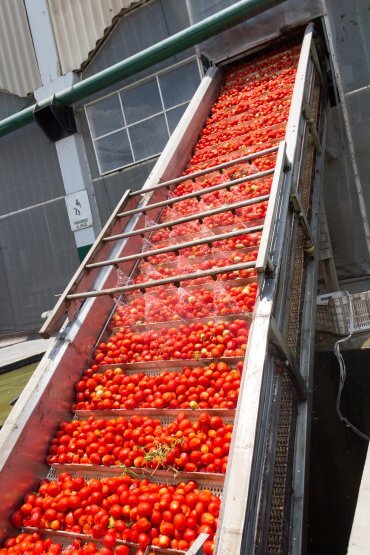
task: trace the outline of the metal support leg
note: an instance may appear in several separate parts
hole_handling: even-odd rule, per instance
[[[290,196],[290,200],[292,207],[298,218],[300,224],[303,229],[304,234],[306,240],[304,249],[306,253],[311,255],[315,252],[316,246],[312,234],[310,226],[307,221],[304,209],[302,208],[300,197],[295,190]]]
[[[336,270],[333,255],[330,237],[327,222],[325,208],[322,201],[320,205],[319,222],[319,261],[321,270],[323,274],[327,292],[339,291],[339,284]]]
[[[295,359],[280,330],[275,319],[271,318],[270,328],[272,336],[271,340],[274,344],[283,354],[286,360],[285,362],[288,373],[301,402],[306,400],[308,394],[306,385],[302,377],[296,364]]]
[[[317,153],[320,154],[322,150],[321,144],[317,131],[314,119],[313,120],[311,108],[308,102],[304,102],[303,107],[303,114],[309,127],[309,128]]]

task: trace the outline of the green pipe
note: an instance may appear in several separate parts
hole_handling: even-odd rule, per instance
[[[107,87],[123,79],[131,76],[161,61],[203,41],[239,23],[281,3],[286,0],[241,0],[231,6],[207,18],[122,61],[55,94],[56,100],[62,105],[67,106]],[[0,121],[0,137],[7,134],[34,121],[33,112],[35,108],[44,108],[51,104],[53,97],[48,97],[38,103]]]

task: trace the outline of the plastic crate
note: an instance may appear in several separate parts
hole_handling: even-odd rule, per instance
[[[347,293],[343,291],[333,293],[317,297],[316,328],[317,330],[345,336],[349,334],[350,328],[350,300],[352,304],[353,320],[353,333],[370,330],[370,291],[348,295]]]

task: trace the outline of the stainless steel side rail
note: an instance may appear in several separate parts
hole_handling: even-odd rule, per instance
[[[241,229],[221,234],[217,234],[196,240],[176,244],[161,248],[143,252],[123,257],[101,261],[96,263],[88,264],[84,268],[90,269],[119,264],[125,262],[142,259],[146,259],[151,256],[173,252],[178,255],[180,250],[191,247],[206,244],[211,245],[213,242],[220,241],[239,236],[251,234],[257,232],[262,231],[264,225],[260,225]]]
[[[306,29],[302,45],[294,88],[286,134],[286,145],[281,142],[266,219],[266,234],[261,240],[261,247],[256,263],[256,270],[262,272],[259,297],[256,304],[254,317],[250,331],[237,409],[221,508],[220,525],[216,538],[216,551],[218,555],[225,555],[241,553],[256,553],[257,534],[261,525],[259,521],[262,490],[264,483],[263,466],[262,462],[266,452],[269,433],[265,409],[272,400],[265,397],[264,385],[273,368],[273,354],[269,351],[273,337],[271,326],[272,319],[275,315],[280,295],[279,288],[287,284],[280,277],[286,278],[289,229],[288,225],[292,217],[289,213],[289,203],[292,184],[298,175],[303,123],[302,111],[303,97],[306,87],[310,85],[312,70],[312,62],[310,58],[310,49],[312,41],[313,25],[309,25]],[[264,536],[268,535],[268,509],[262,516],[267,525],[263,529]],[[273,272],[263,274],[265,268],[273,265]],[[302,386],[301,393],[302,400],[306,395],[306,390]],[[291,166],[285,173],[286,158]],[[280,329],[282,329],[280,319],[276,319]],[[272,464],[275,456],[273,452],[270,460]]]
[[[269,200],[270,195],[262,195],[262,196],[235,203],[227,204],[223,205],[220,207],[200,212],[174,220],[170,220],[157,224],[142,228],[136,229],[132,231],[103,238],[103,241],[108,242],[130,237],[137,235],[144,237],[145,234],[161,229],[168,228],[170,229],[178,225],[198,220],[201,225],[204,218],[219,214],[228,211],[234,212],[238,209]]]
[[[129,193],[131,197],[144,194],[164,187],[168,188],[172,185],[180,183],[189,179],[193,180],[204,175],[217,171],[221,173],[225,169],[241,163],[248,162],[260,157],[274,153],[278,150],[278,146],[274,146],[242,157],[200,170],[189,174],[185,174],[176,178],[163,182],[158,183],[157,185]]]
[[[273,180],[271,188],[270,197],[265,219],[263,232],[262,234],[260,246],[256,263],[256,270],[260,273],[265,272],[267,267],[271,272],[273,269],[270,253],[268,252],[271,247],[271,240],[274,224],[276,220],[276,216],[278,205],[278,200],[280,197],[284,173],[289,167],[286,155],[286,144],[283,140],[279,145],[279,147]]]
[[[199,200],[204,195],[243,183],[261,178],[275,173],[273,168],[271,169],[254,173],[237,179],[228,181],[223,183],[180,196],[171,198],[164,201],[146,205],[145,208],[139,208],[131,210],[118,214],[117,217],[121,217],[130,216],[139,213],[145,214],[152,209],[159,208],[167,206],[171,206],[176,203],[189,199],[196,198]]]
[[[163,285],[173,284],[177,287],[180,287],[180,282],[207,277],[215,277],[219,274],[235,272],[240,270],[251,269],[255,267],[255,262],[248,262],[244,263],[236,264],[213,269],[178,275],[157,280],[151,280],[147,282],[125,286],[101,290],[77,293],[68,295],[67,300],[81,299],[106,295],[113,296],[118,293],[124,293],[132,291],[139,290],[143,292],[147,289]]]

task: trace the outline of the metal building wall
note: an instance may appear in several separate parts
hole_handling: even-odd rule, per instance
[[[113,20],[121,11],[141,2],[142,0],[57,0],[48,0],[49,9],[54,31],[55,38],[59,55],[62,74],[79,69],[82,63],[87,60],[90,52],[95,49],[97,43],[104,35],[105,30],[111,26]]]
[[[41,81],[24,4],[23,0],[1,0],[0,5],[0,90],[5,90],[23,97],[41,85]]]
[[[0,333],[12,332],[38,329],[41,322],[41,313],[54,305],[56,300],[55,295],[61,293],[78,263],[78,257],[65,206],[63,185],[54,144],[48,141],[36,124],[32,124],[0,139]],[[29,100],[0,92],[0,118],[3,118],[25,106]]]
[[[286,1],[267,11],[232,28],[202,43],[200,47],[203,54],[210,59],[215,61],[235,55],[239,51],[245,50],[280,35],[282,30],[286,31],[320,16],[324,13],[323,0],[284,0]],[[195,23],[235,3],[236,0],[186,0],[190,15],[191,22]]]
[[[51,308],[55,301],[54,295],[61,292],[78,262],[77,254],[64,203],[64,189],[55,150],[34,124],[1,139],[0,190],[0,332],[37,328],[40,322],[40,312]],[[222,8],[233,3],[233,0],[150,0],[122,17],[84,70],[82,77],[87,77],[151,45]],[[345,78],[345,92],[351,115],[362,180],[368,181],[370,170],[366,147],[369,141],[368,114],[370,82],[368,67],[369,48],[367,35],[362,32],[360,23],[368,24],[367,0],[359,0],[354,7],[342,0],[329,2],[329,14],[335,26],[338,55]],[[361,220],[356,203],[356,196],[346,160],[347,154],[343,154],[339,163],[344,164],[345,172],[330,160],[327,167],[327,184],[328,218],[334,245],[334,252],[341,277],[370,273],[369,261],[361,232]],[[268,12],[200,45],[200,51],[216,61],[264,38],[276,36],[280,30],[320,15],[322,11],[322,0],[305,0],[297,4],[294,0],[288,0],[272,13]],[[188,57],[198,49],[189,50],[85,100],[77,108],[95,193],[102,221],[106,220],[125,188],[139,189],[153,167],[155,158],[102,177],[99,173],[83,108],[84,104]],[[28,100],[0,92],[0,118],[5,117],[27,105]],[[107,24],[106,2],[99,23],[89,37],[90,44],[100,37],[102,23]],[[338,138],[339,118],[334,109],[329,119],[329,134]],[[109,19],[121,8],[133,3],[123,0],[110,0]],[[64,6],[69,17],[60,19],[58,25],[63,27],[77,6],[70,2]],[[83,30],[76,26],[68,28],[68,32],[76,35]],[[75,52],[81,58],[83,50],[81,42]],[[365,190],[367,209],[370,205],[369,193]],[[333,208],[339,197],[343,200],[337,209]],[[343,220],[338,227],[338,215],[343,212]],[[87,10],[88,0],[78,4]],[[348,207],[352,207],[351,218],[347,217]],[[58,5],[57,0],[50,0],[50,5]],[[345,149],[344,142],[338,148]]]
[[[333,153],[335,157],[327,160],[325,178],[326,182],[325,195],[330,233],[332,238],[334,255],[340,279],[351,279],[356,276],[360,278],[367,277],[361,290],[369,289],[370,269],[370,241],[366,242],[365,236],[366,230],[363,224],[365,217],[369,222],[370,214],[370,159],[369,155],[370,129],[370,5],[368,0],[357,0],[351,3],[344,0],[327,0],[328,19],[330,27],[332,43],[338,67],[340,82],[340,104],[330,112],[328,136],[333,146]],[[356,187],[352,164],[348,149],[348,137],[343,116],[343,108],[348,117],[348,129],[352,144],[358,178],[358,186],[363,199],[363,212],[360,211],[359,191]]]

